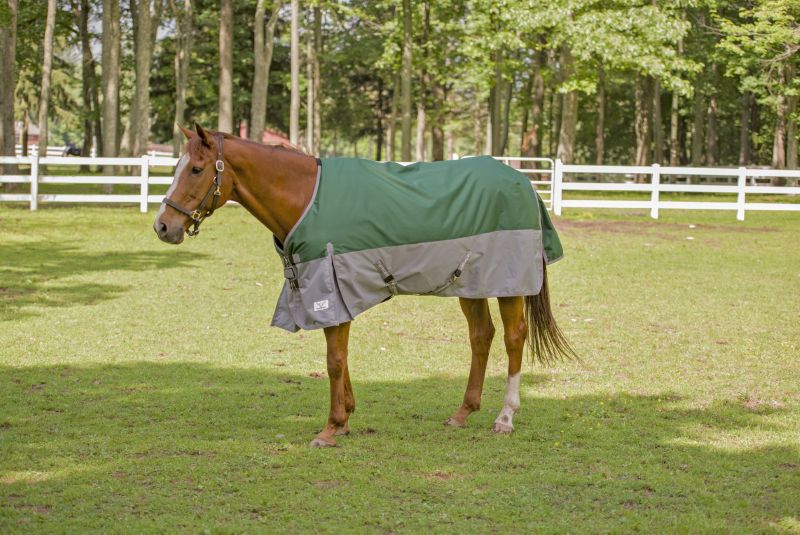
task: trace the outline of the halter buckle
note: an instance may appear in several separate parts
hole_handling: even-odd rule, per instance
[[[218,172],[223,172],[224,170],[224,161],[220,159],[217,159],[215,163],[215,167]]]
[[[196,221],[200,220],[201,214],[199,210],[194,210],[191,214],[190,218],[191,217],[194,221]]]

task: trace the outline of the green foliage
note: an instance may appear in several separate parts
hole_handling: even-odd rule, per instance
[[[496,70],[511,88],[509,154],[516,154],[521,142],[523,124],[532,107],[528,83],[538,68],[536,53],[544,53],[545,98],[540,137],[549,156],[557,143],[561,94],[575,89],[581,93],[576,152],[583,161],[593,159],[596,112],[594,99],[601,67],[606,77],[609,162],[629,163],[634,152],[633,97],[637,76],[661,82],[662,130],[668,132],[672,91],[678,94],[683,145],[690,136],[693,91],[698,90],[702,99],[717,95],[720,163],[737,163],[742,91],[757,96],[750,136],[756,162],[767,162],[778,96],[789,97],[800,93],[797,77],[800,8],[795,0],[658,0],[557,0],[549,3],[536,0],[413,0],[413,98],[424,103],[428,124],[452,133],[457,153],[471,153],[484,142],[487,97],[497,81]],[[301,62],[305,61],[305,43],[313,30],[311,8],[319,4],[322,14],[321,88],[323,151],[342,153],[384,135],[401,61],[402,21],[399,3],[388,0],[321,0],[301,5]],[[212,0],[197,0],[194,5],[194,23],[186,117],[213,127],[217,122],[219,63],[219,4]],[[52,131],[78,139],[87,112],[80,103],[79,35],[70,2],[60,0],[54,69]],[[175,101],[175,19],[169,8],[164,14],[154,54],[151,102],[152,140],[162,142],[171,138]],[[45,1],[20,2],[18,52],[17,118],[26,110],[35,114],[37,108]],[[253,0],[234,0],[234,124],[249,118],[253,67]],[[269,81],[267,127],[288,132],[289,100],[289,5],[281,8]],[[124,126],[133,92],[133,39],[128,2],[122,2],[123,39],[121,112]],[[92,31],[99,31],[101,2],[92,1]],[[574,64],[561,64],[561,49],[568,48]],[[93,51],[99,63],[99,35],[92,34]],[[309,86],[303,66],[300,81],[301,90]],[[301,98],[300,117],[305,118],[306,98]],[[712,65],[727,77],[711,75]]]

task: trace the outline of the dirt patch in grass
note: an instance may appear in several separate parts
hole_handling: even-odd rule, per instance
[[[440,471],[439,469],[434,471],[421,474],[423,478],[429,481],[447,481],[453,479],[463,479],[463,476],[449,472]]]
[[[572,229],[615,234],[628,234],[646,232],[650,235],[662,237],[674,238],[674,236],[659,231],[667,230],[672,231],[719,231],[741,233],[765,233],[776,232],[780,229],[768,227],[751,227],[740,225],[718,225],[702,224],[690,225],[657,221],[583,220],[557,219],[556,226],[559,231]]]

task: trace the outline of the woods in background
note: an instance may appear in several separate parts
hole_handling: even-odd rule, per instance
[[[455,0],[343,1],[251,0],[0,0],[0,152],[13,155],[15,142],[25,144],[33,127],[53,145],[67,139],[106,156],[142,154],[151,142],[181,145],[174,124],[194,121],[260,141],[266,127],[317,154],[403,160],[444,159],[455,153],[559,157],[566,162],[632,164],[797,166],[798,83],[796,74],[800,56],[800,4],[795,0],[606,1],[576,0],[533,1]]]

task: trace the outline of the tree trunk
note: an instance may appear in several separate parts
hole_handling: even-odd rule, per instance
[[[395,156],[396,126],[397,121],[398,103],[400,96],[400,78],[397,72],[394,76],[393,81],[391,97],[391,107],[389,120],[387,126],[386,159],[389,161],[395,161]]]
[[[9,19],[9,24],[5,27],[0,26],[0,48],[3,52],[0,62],[0,155],[9,156],[15,156],[16,135],[14,126],[15,102],[14,98],[16,79],[16,64],[17,0],[7,0]],[[0,174],[12,174],[16,172],[15,167],[9,166],[0,166]],[[24,121],[27,117],[27,110],[24,110],[25,116]]]
[[[44,42],[44,54],[42,70],[41,90],[39,104],[39,130],[38,153],[42,157],[47,155],[48,137],[48,117],[52,68],[54,32],[56,9],[56,0],[48,0]]]
[[[300,105],[299,82],[299,23],[298,0],[292,0],[291,5],[291,46],[290,51],[291,57],[290,61],[291,81],[290,112],[290,142],[296,146],[299,141],[299,117]]]
[[[566,164],[573,164],[576,134],[578,103],[578,96],[577,91],[572,90],[564,94],[561,115],[561,121],[557,154],[557,158]],[[562,46],[561,53],[561,60],[564,70],[564,81],[569,80],[572,75],[573,61],[571,52],[566,46]]]
[[[751,125],[753,97],[751,93],[746,92],[742,94],[740,114],[739,145],[739,166],[745,166],[749,165],[751,156],[750,129]]]
[[[250,127],[248,134],[249,139],[260,142],[263,138],[266,121],[269,74],[272,61],[274,41],[274,34],[278,19],[278,15],[282,2],[278,0],[273,4],[273,10],[265,28],[264,24],[265,8],[267,0],[259,0],[257,5],[254,23],[254,77],[252,90]]]
[[[98,110],[95,108],[92,96],[94,92],[95,79],[94,64],[90,43],[90,36],[88,26],[90,6],[89,0],[81,0],[70,4],[76,17],[81,45],[81,70],[83,118],[83,138],[81,150],[83,156],[89,156],[92,150],[94,135],[94,117]]]
[[[595,138],[595,161],[596,165],[603,165],[604,159],[604,147],[606,91],[605,82],[605,71],[601,64],[598,71],[598,84],[596,98],[597,118]]]
[[[119,151],[120,134],[119,123],[119,105],[121,40],[120,15],[120,9],[119,0],[103,0],[102,21],[102,49],[101,64],[103,94],[102,115],[102,155],[108,157],[116,157]],[[113,166],[104,166],[104,174],[113,175],[115,171]]]
[[[477,88],[475,88],[472,110],[473,127],[474,149],[474,154],[477,155],[483,154],[482,150],[483,132],[481,117],[481,101],[480,94]]]
[[[505,155],[508,144],[508,140],[510,127],[510,107],[512,95],[513,84],[504,80],[502,87],[502,104],[501,125],[500,134],[499,155]]]
[[[419,74],[419,82],[417,106],[416,150],[416,161],[424,161],[426,158],[426,109],[428,93],[430,86],[430,79],[426,69],[424,66],[427,59],[426,45],[429,39],[430,19],[430,4],[426,1],[422,1],[423,19],[421,37],[422,62],[423,66]]]
[[[174,0],[171,0],[172,8],[175,17],[178,30],[176,36],[176,48],[174,60],[174,67],[176,83],[176,99],[175,114],[173,124],[173,157],[179,155],[184,139],[178,125],[183,125],[186,119],[186,94],[188,81],[192,35],[193,15],[192,0],[183,0],[183,5],[180,12],[175,5]]]
[[[130,147],[132,155],[136,156],[146,153],[148,146],[150,127],[149,115],[150,111],[150,85],[153,49],[157,30],[163,5],[161,0],[155,0],[152,12],[150,0],[131,0],[131,9],[134,21],[135,71],[135,93],[131,111],[130,132]]]
[[[314,120],[314,101],[313,68],[313,34],[309,33],[307,36],[306,51],[306,94],[307,98],[306,107],[306,150],[309,154],[313,154]]]
[[[650,111],[651,93],[648,89],[648,80],[644,75],[637,74],[635,82],[634,94],[635,100],[635,135],[636,139],[635,156],[635,165],[640,166],[645,166],[650,164],[650,144],[651,138]],[[645,176],[637,177],[637,180],[643,180]]]
[[[543,71],[545,66],[546,58],[544,51],[537,51],[536,56],[536,70],[532,77],[531,98],[531,103],[529,121],[530,126],[523,135],[521,152],[523,157],[540,157],[543,138],[544,99],[545,93]],[[535,167],[534,165],[526,166],[531,168]]]
[[[431,131],[431,159],[435,161],[445,160],[444,129],[444,113],[446,94],[444,86],[437,81],[433,86],[433,107]]]
[[[416,139],[416,161],[424,161],[426,157],[425,144],[426,118],[426,114],[423,102],[423,99],[420,98],[417,103]]]
[[[678,93],[675,89],[672,94],[670,121],[670,144],[669,142],[670,151],[669,166],[679,166],[679,154],[679,125],[680,117],[679,113],[680,97]]]
[[[314,108],[313,112],[314,118],[314,127],[312,149],[312,154],[319,155],[321,151],[322,116],[321,109],[321,68],[320,63],[323,52],[322,47],[322,32],[321,28],[322,18],[321,10],[319,6],[315,6],[313,10],[314,14],[314,45],[313,66],[312,70],[313,76],[313,80],[312,84],[314,96]]]
[[[774,129],[772,159],[772,167],[776,169],[784,169],[786,165],[785,152],[786,122],[787,103],[785,95],[781,94],[777,96],[776,109],[776,117]]]
[[[699,166],[703,164],[703,156],[702,152],[704,137],[704,101],[701,84],[699,78],[695,85],[695,89],[693,103],[693,119],[692,132],[691,163],[692,166]],[[691,178],[687,178],[687,182],[691,180]]]
[[[489,99],[489,119],[491,131],[491,155],[499,156],[502,155],[501,141],[502,133],[502,106],[504,94],[503,88],[504,82],[502,74],[502,54],[499,50],[495,52],[494,63],[494,84],[490,90]]]
[[[233,5],[232,0],[221,0],[220,11],[219,54],[219,85],[218,108],[218,130],[224,132],[233,132],[233,103],[232,99],[233,85],[232,75],[233,61]]]
[[[654,154],[653,163],[663,164],[664,155],[664,134],[662,122],[661,95],[661,88],[659,79],[653,79],[653,97],[652,101],[653,111],[652,115],[653,119],[653,136]]]
[[[716,63],[711,65],[711,75],[712,91],[709,100],[707,115],[706,146],[706,165],[715,167],[718,163],[718,128],[717,121],[718,105],[717,88],[719,84],[718,67]]]
[[[382,153],[384,137],[384,94],[383,79],[379,77],[377,83],[378,83],[377,94],[378,99],[376,123],[376,133],[375,140],[376,144],[375,153],[375,160],[378,161],[382,160],[383,153]]]
[[[411,94],[412,62],[412,16],[410,0],[403,0],[403,40],[401,82],[402,103],[401,108],[402,138],[401,141],[401,157],[402,161],[411,161],[411,116],[412,98]]]
[[[786,166],[790,169],[795,169],[798,165],[798,150],[797,127],[797,120],[796,115],[798,97],[795,93],[787,98],[787,119],[786,136],[787,140],[786,147]],[[787,67],[787,81],[792,81],[795,74],[795,65],[790,63]],[[792,181],[796,184],[799,180],[795,179]]]

